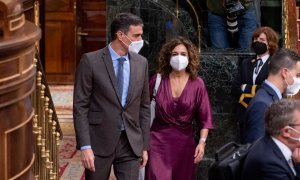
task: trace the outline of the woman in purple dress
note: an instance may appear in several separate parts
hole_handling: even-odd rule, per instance
[[[151,127],[150,138],[149,160],[146,169],[145,180],[193,180],[195,175],[195,165],[201,161],[204,155],[205,148],[205,144],[209,130],[213,128],[211,109],[207,91],[204,82],[198,75],[200,65],[198,52],[194,45],[188,40],[182,37],[177,37],[164,45],[160,53],[158,73],[162,74],[162,79],[156,95],[156,116]],[[200,131],[200,139],[197,145],[195,143],[193,133],[192,120],[196,118]],[[150,80],[150,94],[152,94],[156,79],[156,74]]]

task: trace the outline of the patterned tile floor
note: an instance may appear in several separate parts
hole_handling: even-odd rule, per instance
[[[66,86],[57,85],[49,87],[59,121],[61,128],[63,132],[63,138],[60,142],[59,163],[59,170],[60,170],[59,174],[61,180],[80,180],[84,179],[84,169],[82,166],[80,159],[80,152],[76,150],[76,144],[74,128],[73,123],[72,113],[73,95],[73,86],[66,85]]]
[[[81,163],[80,158],[80,152],[76,150],[76,146],[75,133],[73,123],[72,111],[73,97],[73,86],[67,85],[62,86],[62,85],[54,85],[49,87],[59,121],[61,128],[63,132],[63,138],[60,142],[59,162],[59,166],[60,172],[59,171],[60,180],[84,180],[84,169]],[[112,172],[109,180],[116,180],[116,179]]]
[[[76,180],[76,179],[80,180],[84,179],[83,172],[84,174],[84,169],[81,164],[80,157],[80,152],[76,150],[75,145],[75,137],[73,136],[64,136],[62,142],[61,140],[59,156],[60,163],[59,161],[60,171],[60,179],[63,180]]]

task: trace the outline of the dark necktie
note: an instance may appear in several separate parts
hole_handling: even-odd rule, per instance
[[[288,160],[288,163],[294,174],[296,175],[295,166],[295,164],[292,158]]]
[[[118,94],[120,98],[121,102],[122,100],[123,84],[123,66],[124,62],[126,59],[122,57],[118,58],[118,63],[119,61],[118,67],[117,78],[118,90]]]
[[[260,59],[257,59],[255,70],[255,74],[258,74],[259,69],[263,64],[263,63],[262,59],[258,58]]]

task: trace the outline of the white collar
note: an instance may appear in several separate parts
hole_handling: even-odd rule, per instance
[[[257,55],[257,59],[262,59],[263,64],[269,59],[270,55],[268,54],[265,55],[261,57],[258,57]]]
[[[279,140],[272,136],[271,137],[272,139],[279,148],[283,154],[286,160],[288,161],[290,160],[292,156],[292,152],[289,147],[288,147],[283,143]]]

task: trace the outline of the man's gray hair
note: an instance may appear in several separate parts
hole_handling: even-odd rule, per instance
[[[295,109],[300,111],[300,101],[298,100],[288,100],[284,99],[274,103],[268,108],[265,114],[265,124],[266,132],[270,135],[276,135],[280,134],[280,131],[283,127],[288,126],[293,126],[295,122],[296,118],[294,114]]]

